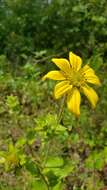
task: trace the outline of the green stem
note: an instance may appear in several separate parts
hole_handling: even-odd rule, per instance
[[[62,118],[64,107],[65,100],[66,96],[65,95],[62,99],[61,104],[59,111],[58,118],[58,123],[60,124]],[[36,165],[37,163],[37,167],[40,175],[46,185],[48,190],[50,190],[50,187],[48,181],[42,172],[42,169],[39,165],[37,161]],[[49,142],[46,154],[45,159],[44,166],[45,168],[45,164],[47,160],[49,152],[51,146],[51,142]],[[29,145],[30,151],[32,156],[35,157],[35,155],[34,155],[31,147]],[[56,127],[53,132],[53,135],[55,133],[56,129]]]
[[[47,190],[50,190],[50,187],[48,181],[42,172],[39,166],[37,165],[38,170],[40,175],[47,187]]]
[[[59,111],[59,113],[57,119],[58,123],[60,124],[63,114],[64,106],[66,96],[65,95],[62,99],[61,104]],[[52,138],[51,141],[48,142],[48,145],[45,157],[44,162],[44,168],[46,163],[46,162],[48,158],[48,156],[52,142]],[[53,138],[57,127],[57,124],[53,131]]]
[[[59,111],[58,118],[58,123],[60,123],[62,119],[64,109],[64,105],[66,96],[65,95],[62,99],[61,104]]]
[[[49,184],[47,179],[43,173],[42,172],[42,168],[39,164],[37,160],[36,162],[36,159],[35,159],[36,165],[38,169],[39,174],[43,180],[47,187],[47,190],[50,190]],[[33,158],[35,158],[35,155],[34,154],[32,150],[31,146],[28,145],[28,146],[30,150],[30,152]]]

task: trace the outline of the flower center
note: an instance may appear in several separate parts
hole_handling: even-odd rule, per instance
[[[85,81],[84,77],[80,71],[79,72],[75,71],[71,71],[73,72],[70,72],[67,78],[73,86],[80,87]]]

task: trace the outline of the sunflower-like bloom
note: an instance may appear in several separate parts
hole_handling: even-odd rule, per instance
[[[67,100],[67,106],[69,110],[73,113],[78,116],[80,115],[80,109],[81,97],[80,92],[82,92],[87,98],[90,102],[92,106],[94,109],[98,100],[98,96],[94,89],[87,84],[87,83],[91,83],[96,85],[100,85],[101,84],[99,79],[96,75],[93,69],[87,64],[81,68],[82,63],[82,59],[78,56],[71,52],[69,54],[69,62],[67,59],[61,58],[53,58],[52,60],[60,70],[56,70],[48,72],[43,78],[43,79],[47,79],[47,78],[60,81],[58,84],[56,84],[54,91],[54,95],[57,100],[59,98],[66,94]]]

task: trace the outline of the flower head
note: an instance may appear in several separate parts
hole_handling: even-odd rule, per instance
[[[47,79],[47,78],[60,81],[60,82],[56,84],[54,91],[54,95],[56,99],[57,99],[66,94],[67,98],[67,106],[69,110],[73,113],[78,116],[80,115],[80,109],[81,97],[80,92],[82,92],[87,98],[90,102],[92,106],[94,109],[98,100],[98,96],[94,89],[87,84],[87,83],[91,83],[96,85],[100,85],[101,84],[99,79],[96,75],[93,69],[87,64],[81,68],[82,63],[82,59],[78,56],[71,52],[69,54],[69,62],[67,59],[59,58],[53,58],[52,60],[60,70],[56,70],[48,72],[43,78],[43,79]]]

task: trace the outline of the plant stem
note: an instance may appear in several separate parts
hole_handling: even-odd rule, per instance
[[[62,99],[61,104],[58,115],[57,119],[58,123],[59,125],[60,123],[62,118],[64,107],[65,100],[66,96],[65,95]],[[48,156],[52,142],[52,138],[51,141],[48,142],[48,145],[45,157],[44,162],[44,168],[46,163],[46,162],[48,158]],[[53,131],[53,138],[57,127],[57,124]]]
[[[43,180],[47,187],[47,190],[50,190],[50,187],[48,181],[45,176],[42,172],[42,167],[38,164],[38,160],[37,162],[36,159],[35,160],[36,164],[36,165],[38,169],[39,174]],[[33,158],[35,158],[34,152],[33,154],[32,148],[28,145],[28,146],[30,150],[30,152]]]
[[[48,190],[50,190],[50,187],[48,181],[45,176],[41,171],[40,167],[37,165],[38,170],[41,177],[46,185]]]
[[[65,100],[66,96],[65,95],[62,99],[61,104],[59,111],[59,113],[57,118],[59,125],[60,123],[62,118],[64,107]],[[44,164],[44,168],[47,161],[49,152],[51,146],[51,142],[52,142],[51,140],[48,144],[48,145],[45,157],[44,162],[43,166]],[[38,167],[40,175],[44,181],[47,186],[48,190],[50,190],[50,186],[49,186],[48,182],[45,177],[41,171],[42,170]],[[53,132],[53,137],[56,130],[56,127]]]
[[[62,118],[64,107],[65,100],[66,96],[65,95],[62,99],[61,104],[58,115],[58,123],[60,123]]]

